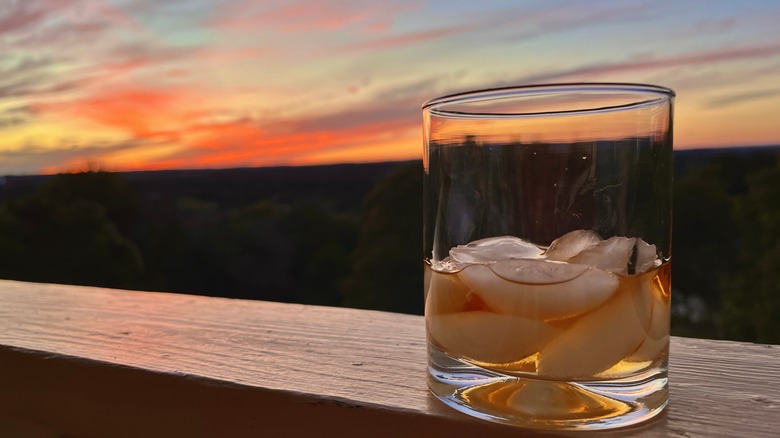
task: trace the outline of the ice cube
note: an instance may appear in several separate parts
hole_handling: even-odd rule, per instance
[[[451,257],[447,257],[440,261],[431,261],[431,267],[433,271],[440,272],[451,273],[459,271],[464,264],[453,261]]]
[[[642,362],[651,361],[657,359],[662,351],[669,345],[669,333],[656,337],[651,336],[648,332],[648,334],[638,349],[626,359],[631,362]]]
[[[433,315],[427,318],[429,336],[440,348],[454,356],[464,357],[481,362],[500,364],[517,361],[537,352],[559,330],[542,321],[482,311],[474,311],[446,314]]]
[[[485,263],[497,260],[513,258],[538,258],[542,253],[542,249],[535,245],[516,237],[510,236],[503,236],[499,237],[491,237],[471,242],[465,245],[460,245],[450,250],[450,256],[453,261],[462,264]]]
[[[456,275],[452,274],[442,273],[431,270],[425,270],[431,272],[425,299],[426,315],[430,315],[442,313],[450,313],[463,311],[469,298],[469,288],[462,284]]]
[[[513,282],[527,284],[537,284],[541,285],[566,282],[574,279],[582,275],[585,271],[589,269],[588,265],[574,264],[544,260],[522,259],[508,259],[498,261],[490,265],[493,272],[505,279]]]
[[[657,358],[663,349],[667,347],[669,340],[670,306],[668,296],[664,292],[660,284],[655,281],[651,281],[650,286],[650,290],[653,297],[652,314],[646,338],[636,351],[632,353],[628,360],[635,362],[640,362],[653,360]]]
[[[616,236],[597,243],[567,260],[573,263],[581,263],[597,267],[603,270],[619,274],[637,274],[645,272],[660,265],[660,260],[657,255],[655,245],[651,245],[639,238],[632,238]]]
[[[657,249],[655,245],[650,244],[637,237],[636,242],[637,258],[635,266],[636,273],[643,273],[661,265],[661,261],[657,253]]]
[[[645,277],[632,277],[624,281],[632,283],[603,305],[577,320],[572,325],[541,349],[538,359],[538,373],[548,378],[561,379],[589,378],[608,369],[622,360],[638,347],[645,340],[652,313],[652,298],[649,289],[649,280]]]
[[[560,261],[566,261],[582,252],[582,251],[590,248],[602,241],[601,237],[595,232],[590,230],[575,230],[560,237],[552,242],[544,254],[544,257],[549,260]]]
[[[628,268],[634,248],[636,239],[618,236],[614,236],[591,247],[581,252],[567,261],[573,263],[579,263],[597,267],[598,268],[607,271],[620,274],[624,274],[628,273]]]
[[[613,274],[584,265],[564,263],[544,260],[532,260],[514,259],[493,264],[492,268],[486,265],[470,265],[458,273],[459,280],[476,294],[492,309],[498,312],[522,317],[548,320],[563,318],[587,312],[603,303],[616,291],[619,284],[619,278]]]

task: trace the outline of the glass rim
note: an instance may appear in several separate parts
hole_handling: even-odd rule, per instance
[[[573,82],[565,83],[533,84],[481,89],[450,94],[434,98],[423,103],[422,110],[432,112],[439,116],[462,117],[514,117],[588,113],[625,109],[652,105],[662,100],[671,100],[677,95],[671,88],[655,85],[640,83],[616,82]],[[595,96],[621,92],[630,93],[636,97],[618,105],[594,106],[576,109],[566,108],[558,110],[547,110],[527,112],[515,111],[492,112],[482,111],[457,111],[441,108],[451,105],[514,99],[519,100],[542,95],[563,95],[574,92],[588,93]],[[649,97],[641,100],[642,96]]]

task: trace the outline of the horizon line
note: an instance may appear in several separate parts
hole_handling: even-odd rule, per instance
[[[47,173],[46,172],[13,174],[2,174],[0,178],[13,177],[41,177],[68,174],[74,174],[94,172],[121,173],[125,174],[188,171],[218,171],[264,169],[307,168],[352,165],[362,165],[400,163],[422,161],[422,157],[415,158],[373,161],[353,161],[327,162],[316,164],[284,164],[261,166],[210,167],[189,167],[158,169],[114,170],[102,167],[99,163],[85,162],[83,167]],[[747,149],[780,148],[780,143],[772,144],[721,146],[708,146],[684,148],[673,148],[673,152],[697,152],[724,150]]]

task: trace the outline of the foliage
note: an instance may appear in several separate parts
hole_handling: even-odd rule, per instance
[[[423,314],[422,218],[422,166],[417,162],[399,169],[378,185],[366,198],[363,209],[361,236],[360,242],[354,254],[354,271],[344,284],[345,304],[349,306],[399,312]]]
[[[735,207],[735,215],[738,219],[741,233],[740,246],[734,275],[724,280],[722,294],[722,308],[719,321],[719,336],[728,339],[743,339],[766,343],[780,343],[780,154],[775,159],[774,166],[760,169],[746,176],[747,192],[738,198]]]
[[[0,278],[188,293],[331,305],[342,305],[340,285],[351,270],[351,257],[359,238],[359,214],[356,208],[336,211],[328,205],[342,203],[360,193],[353,188],[343,196],[319,201],[302,192],[298,202],[282,203],[260,198],[246,203],[236,202],[235,192],[223,189],[223,199],[212,187],[208,191],[198,186],[196,195],[165,191],[169,188],[140,190],[119,174],[91,171],[77,174],[62,174],[51,177],[30,195],[19,197],[8,196],[0,206]],[[287,188],[290,197],[295,191]],[[321,194],[327,189],[317,187]]]
[[[43,186],[32,196],[22,201],[6,203],[0,207],[0,277],[38,281],[128,287],[143,273],[143,261],[135,244],[123,234],[122,229],[129,228],[138,206],[137,199],[118,175],[103,173],[85,173],[70,175],[59,175]]]
[[[216,172],[190,184],[194,177],[184,173],[162,183],[149,177],[95,171],[42,178],[34,190],[25,186],[19,195],[11,196],[8,183],[0,189],[0,274],[2,278],[174,292],[329,305],[337,305],[422,314],[422,167],[418,161],[386,168],[386,174],[350,167],[351,176],[341,168],[317,174],[303,172],[257,181],[250,171],[229,172],[222,181]],[[677,174],[674,187],[673,334],[774,343],[780,343],[780,156],[767,153],[738,154],[725,152],[700,160],[689,159]],[[297,180],[296,185],[284,184],[285,178]],[[305,184],[299,179],[303,174],[310,178]]]
[[[687,170],[675,184],[673,283],[673,301],[678,312],[673,316],[672,329],[674,334],[773,343],[780,343],[780,154],[757,154],[750,156],[725,154]],[[695,299],[705,302],[706,313],[700,315],[688,306]]]

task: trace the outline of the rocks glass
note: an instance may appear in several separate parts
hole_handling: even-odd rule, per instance
[[[484,419],[521,426],[558,429],[589,429],[612,428],[641,422],[660,413],[668,399],[667,374],[670,306],[673,90],[640,84],[586,83],[527,86],[470,92],[433,99],[424,104],[424,225],[425,313],[429,351],[429,387],[435,396],[455,409]]]

